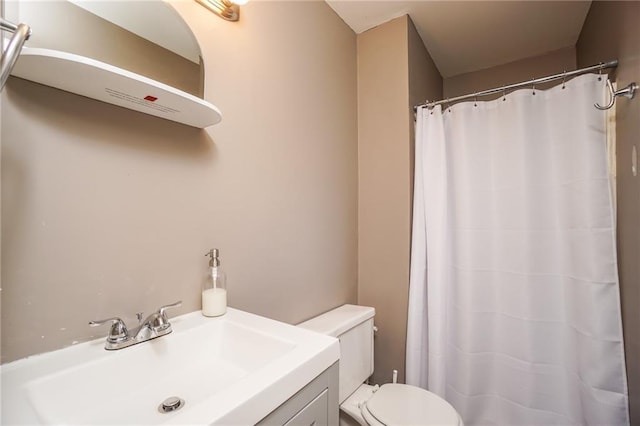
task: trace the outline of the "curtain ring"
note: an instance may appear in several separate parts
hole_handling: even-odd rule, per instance
[[[425,99],[424,104],[421,106],[425,108],[429,111],[430,111],[430,115],[434,114],[433,113],[433,106],[429,106],[430,102],[429,99]]]
[[[506,101],[506,89],[503,88],[503,101]]]
[[[566,69],[563,74],[562,85],[562,89],[565,89],[566,75]]]
[[[603,62],[601,62],[599,63],[600,67],[598,73],[599,74],[598,81],[601,81],[602,79],[602,70]]]
[[[536,96],[535,95],[536,93],[535,90],[535,79],[532,79],[532,95]]]
[[[474,98],[474,107],[477,107],[477,95],[475,95]]]
[[[423,105],[427,110],[429,110],[431,115],[433,114],[432,109],[433,111],[433,107],[429,107],[430,100],[426,99]]]

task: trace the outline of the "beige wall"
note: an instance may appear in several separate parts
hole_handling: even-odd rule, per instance
[[[543,55],[528,58],[486,69],[451,77],[444,80],[444,97],[449,98],[533,79],[576,69],[576,52],[574,47],[559,50]],[[482,97],[484,101],[493,97]],[[539,88],[543,89],[547,86],[541,85]]]
[[[413,181],[415,137],[415,126],[413,106],[424,103],[427,99],[432,100],[438,100],[443,98],[443,80],[436,66],[424,45],[411,19],[408,19],[408,56],[409,62],[408,66],[409,80],[409,103],[410,107],[407,111],[409,118],[411,158],[411,163],[410,167],[411,175],[411,187],[413,190]]]
[[[175,315],[200,309],[200,285],[207,268],[206,250],[218,246],[229,281],[229,305],[294,324],[341,304],[356,302],[357,258],[357,177],[356,36],[324,2],[252,2],[242,8],[242,20],[234,24],[221,20],[194,2],[179,2],[178,7],[200,42],[206,67],[205,98],[219,106],[224,115],[222,123],[203,131],[94,101],[11,77],[2,97],[2,360],[6,361],[107,335],[107,328],[90,329],[86,322],[117,315],[134,322],[136,312],[150,313],[160,305],[182,299],[184,305],[170,314]]]
[[[419,38],[409,18],[403,16],[358,35],[358,153],[359,163],[358,246],[358,304],[375,307],[378,329],[375,342],[375,383],[390,382],[393,368],[399,370],[399,380],[404,382],[404,375],[411,221],[412,155],[413,151],[411,99],[440,95],[442,81],[425,49],[416,42]]]
[[[26,45],[30,47],[38,47],[59,50],[92,58],[143,75],[200,97],[203,95],[201,66],[91,13],[67,1],[30,0],[19,4],[20,22],[27,22],[34,31]],[[177,17],[175,26],[184,25]],[[72,25],[59,25],[60,22],[74,23]]]
[[[640,424],[640,317],[637,312],[640,301],[640,176],[633,176],[631,172],[631,154],[633,146],[640,152],[640,99],[636,96],[631,102],[623,97],[616,101],[617,176],[617,192],[618,208],[617,212],[619,276],[621,288],[627,371],[629,384],[631,424],[635,425]],[[632,82],[640,83],[640,2],[606,2],[594,1],[588,15],[577,45],[578,66],[582,67],[617,58],[620,64],[614,74],[620,88]]]

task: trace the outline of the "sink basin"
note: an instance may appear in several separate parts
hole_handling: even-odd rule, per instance
[[[174,331],[169,335],[117,351],[104,351],[104,339],[97,340],[6,364],[0,367],[2,383],[2,424],[226,424],[255,424],[328,367],[339,359],[339,347],[336,339],[238,310],[230,308],[225,316],[209,319],[196,312],[171,319]],[[186,401],[181,409],[166,414],[157,409],[165,399],[175,396]]]

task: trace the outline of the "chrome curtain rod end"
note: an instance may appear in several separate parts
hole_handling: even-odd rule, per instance
[[[639,87],[637,83],[633,82],[628,85],[620,90],[614,91],[610,80],[607,80],[607,85],[609,92],[610,99],[607,105],[603,106],[596,103],[594,105],[597,109],[602,110],[607,110],[613,107],[616,97],[623,96],[629,99],[634,99],[635,93]]]

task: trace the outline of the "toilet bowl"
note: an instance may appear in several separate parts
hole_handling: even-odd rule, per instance
[[[340,342],[339,387],[340,419],[341,424],[358,424],[362,426],[402,425],[439,426],[463,426],[463,422],[453,406],[436,394],[414,386],[394,383],[374,387],[363,383],[373,372],[373,319],[375,312],[374,308],[352,305],[344,305],[300,324],[298,326],[338,338]]]
[[[341,404],[340,408],[362,426],[401,425],[442,426],[464,426],[457,412],[448,402],[434,394],[418,387],[402,384],[385,384],[380,386],[361,385],[354,393]]]

